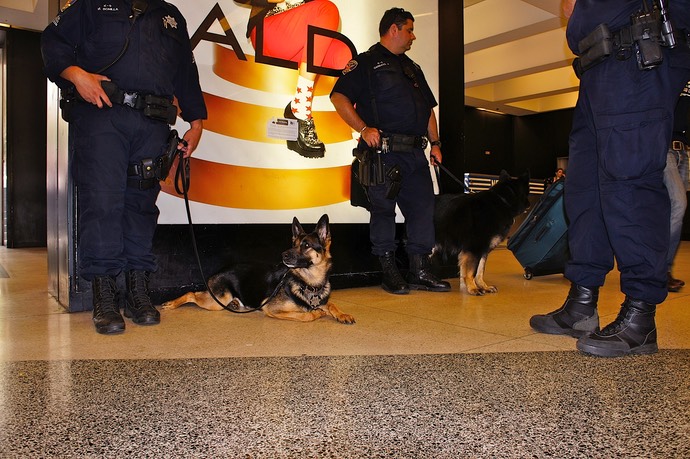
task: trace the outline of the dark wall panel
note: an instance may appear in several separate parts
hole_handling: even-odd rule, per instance
[[[43,74],[40,50],[40,33],[10,28],[7,32],[6,48],[7,70],[6,78],[7,110],[6,114],[7,162],[7,247],[45,247],[47,238],[46,169],[46,80]]]
[[[548,113],[514,118],[515,153],[514,162],[516,170],[520,172],[529,169],[532,176],[542,178],[551,177],[556,168],[556,158],[568,156],[568,139],[572,123],[573,109],[567,109]]]
[[[439,0],[439,93],[439,133],[443,143],[442,150],[444,166],[457,176],[462,178],[462,173],[467,171],[465,167],[464,132],[465,125],[464,118],[464,111],[458,108],[464,106],[464,51],[463,47],[464,35],[464,26],[462,6],[455,0]],[[446,174],[441,174],[441,189],[445,192],[458,192],[462,190],[461,185],[457,183]]]
[[[465,145],[465,171],[474,173],[498,175],[503,168],[513,175],[517,175],[519,171],[515,171],[513,166],[514,158],[513,116],[482,111],[469,107],[465,107],[465,130],[466,134]]]

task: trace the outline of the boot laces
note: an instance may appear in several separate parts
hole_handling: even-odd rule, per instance
[[[108,280],[104,280],[99,283],[98,291],[94,292],[98,299],[97,303],[102,314],[103,313],[108,313],[117,311],[119,308],[116,304],[115,298],[116,296],[116,287],[115,282]]]
[[[383,262],[382,262],[385,274],[389,274],[391,279],[395,283],[402,284],[406,283],[396,265],[395,258],[391,257],[382,257]]]
[[[148,284],[148,274],[144,272],[142,273],[133,273],[130,278],[130,292],[134,308],[140,309],[152,305],[148,292],[147,284]]]
[[[305,139],[311,144],[319,144],[322,142],[318,138],[315,128],[315,124],[313,120],[309,119],[303,121],[304,125],[303,133]]]
[[[614,335],[624,330],[628,326],[627,319],[635,312],[631,309],[627,308],[623,308],[619,313],[616,319],[611,323],[602,329],[599,334],[602,336],[609,336]]]

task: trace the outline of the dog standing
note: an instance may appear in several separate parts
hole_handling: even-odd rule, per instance
[[[514,179],[505,171],[501,171],[498,182],[487,190],[469,194],[444,194],[437,196],[434,220],[436,235],[436,245],[433,255],[447,261],[457,257],[461,290],[465,289],[470,295],[480,295],[497,292],[497,287],[486,284],[484,275],[488,253],[505,240],[516,216],[524,212],[529,206],[529,172]]]
[[[307,234],[296,217],[292,221],[292,248],[282,253],[282,263],[274,266],[267,266],[256,264],[241,264],[220,272],[210,277],[207,282],[212,294],[229,309],[240,312],[245,312],[260,308],[268,317],[305,322],[312,321],[325,316],[331,316],[341,323],[352,324],[356,321],[351,315],[343,313],[330,300],[331,288],[329,277],[332,267],[332,258],[330,253],[331,237],[328,215],[324,214],[319,220],[314,231]],[[162,309],[168,310],[176,308],[184,304],[192,303],[208,310],[216,311],[226,309],[216,302],[208,291],[188,293],[163,304]]]

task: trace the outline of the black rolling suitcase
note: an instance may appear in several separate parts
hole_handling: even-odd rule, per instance
[[[524,269],[524,277],[529,280],[534,276],[562,273],[569,256],[567,229],[563,200],[564,184],[565,180],[559,180],[547,188],[540,199],[508,241],[507,248],[513,253]]]

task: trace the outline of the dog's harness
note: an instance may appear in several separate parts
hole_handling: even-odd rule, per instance
[[[327,281],[324,285],[316,287],[307,285],[300,286],[298,290],[299,295],[296,295],[286,289],[287,293],[301,306],[309,310],[315,310],[324,305],[328,302],[329,294],[326,292],[328,283]]]

